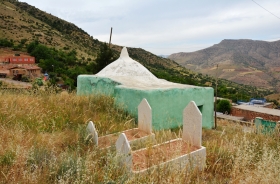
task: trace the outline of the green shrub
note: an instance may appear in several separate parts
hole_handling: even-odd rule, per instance
[[[231,104],[229,100],[217,100],[217,111],[219,112],[226,113],[230,113],[231,109]]]
[[[16,156],[14,152],[10,151],[6,151],[2,157],[0,154],[0,165],[3,166],[9,166],[13,164],[15,157]]]

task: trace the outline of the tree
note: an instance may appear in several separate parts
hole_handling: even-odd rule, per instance
[[[114,57],[113,51],[110,49],[106,43],[102,44],[99,52],[95,61],[96,63],[94,70],[94,73],[97,73],[107,66],[107,65],[111,63],[115,60],[116,60],[116,57]]]
[[[5,38],[3,39],[0,38],[0,46],[7,47],[13,47],[14,45],[13,40],[9,41],[9,40]]]
[[[27,45],[27,52],[30,53],[36,48],[39,44],[38,40],[36,40]]]
[[[217,100],[217,111],[219,112],[226,113],[224,112],[230,113],[231,109],[231,105],[230,101],[226,100]]]
[[[31,55],[35,57],[37,62],[41,60],[42,59],[51,59],[53,56],[50,50],[47,46],[39,44],[39,45],[36,46],[31,53]]]

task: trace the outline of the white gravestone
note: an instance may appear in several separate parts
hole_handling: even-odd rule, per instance
[[[182,139],[186,141],[191,143],[194,146],[201,147],[202,128],[202,114],[196,105],[194,101],[191,101],[183,111],[183,132]]]
[[[149,134],[153,133],[152,132],[152,110],[147,100],[144,98],[138,106],[138,128],[143,131]]]
[[[87,140],[89,139],[93,139],[93,143],[97,146],[98,146],[98,134],[95,128],[95,126],[93,122],[91,120],[88,124],[88,125],[86,129],[89,135],[87,136]]]
[[[132,153],[130,145],[128,140],[127,139],[126,135],[123,133],[122,132],[116,142],[116,150],[118,154],[118,155],[122,157],[121,160],[122,163],[129,169],[133,168],[132,167]]]

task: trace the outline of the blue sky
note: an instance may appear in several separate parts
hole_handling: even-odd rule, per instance
[[[68,0],[20,0],[76,25],[98,40],[108,42],[111,27],[113,27],[112,43],[123,46],[142,48],[155,54],[162,54],[167,55],[180,52],[190,52],[202,49],[218,43],[224,39],[247,39],[271,41],[280,40],[280,0],[235,0],[233,1],[225,0],[167,0]],[[269,13],[255,3],[257,3],[272,13]]]

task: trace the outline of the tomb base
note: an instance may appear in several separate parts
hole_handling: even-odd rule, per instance
[[[115,144],[120,134],[123,133],[125,134],[131,146],[133,146],[137,144],[144,144],[155,140],[155,134],[153,133],[149,134],[138,128],[132,128],[134,129],[125,130],[125,131],[107,135],[99,137],[98,138],[98,147],[102,149],[112,147],[110,146],[115,146]]]
[[[188,169],[192,169],[197,168],[201,170],[204,168],[206,160],[206,147],[198,147],[192,146],[180,138],[173,140],[160,144],[159,144],[149,148],[146,148],[135,151],[132,152],[132,168],[129,170],[134,174],[138,174],[143,173],[157,169],[170,167],[172,170],[176,170],[180,171],[186,167]]]

